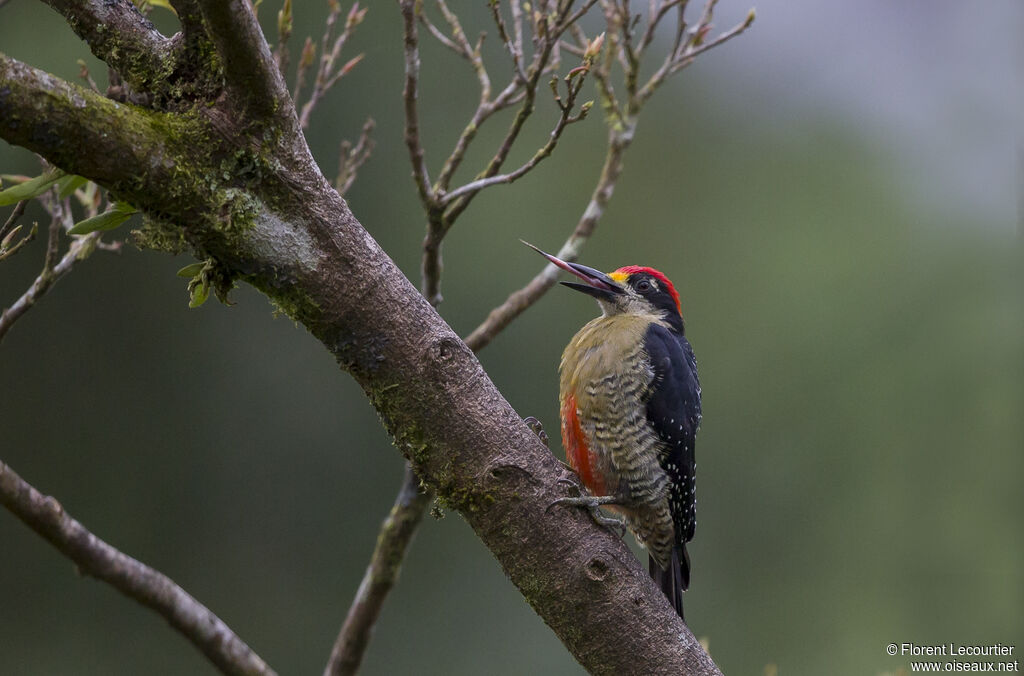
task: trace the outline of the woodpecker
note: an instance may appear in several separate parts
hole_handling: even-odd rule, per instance
[[[701,418],[701,392],[693,349],[685,336],[679,295],[667,277],[654,268],[627,265],[607,274],[581,264],[569,263],[529,245],[556,266],[580,278],[584,283],[560,282],[566,286],[596,298],[603,315],[589,322],[574,336],[563,352],[559,369],[561,432],[567,460],[591,495],[558,499],[557,504],[588,507],[597,518],[598,505],[622,515],[629,529],[649,554],[649,572],[683,618],[682,592],[690,585],[690,564],[685,545],[693,538],[695,527],[695,437]]]

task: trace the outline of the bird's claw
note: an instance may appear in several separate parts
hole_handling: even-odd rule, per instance
[[[555,506],[575,506],[585,508],[594,522],[601,526],[618,533],[620,537],[625,535],[626,529],[623,520],[607,516],[598,509],[603,505],[615,504],[616,497],[612,496],[597,496],[583,495],[580,485],[568,478],[564,477],[557,480],[558,484],[567,485],[575,495],[558,499],[549,504],[546,511]]]
[[[561,477],[555,482],[558,484],[567,486],[572,493],[577,497],[582,495],[582,490],[579,484],[570,478],[566,477]]]
[[[536,417],[529,416],[523,419],[523,421],[539,439],[543,443],[545,447],[549,447],[549,438],[541,423]]]

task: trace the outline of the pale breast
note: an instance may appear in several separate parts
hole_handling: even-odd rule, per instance
[[[651,319],[635,315],[600,316],[587,324],[573,337],[563,353],[560,368],[560,392],[563,399],[570,392],[574,393],[579,401],[588,397],[587,386],[593,387],[602,381],[611,378],[633,380],[647,380],[646,370],[641,362],[646,359],[643,349],[643,338]]]

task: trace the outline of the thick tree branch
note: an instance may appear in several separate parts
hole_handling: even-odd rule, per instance
[[[165,62],[171,42],[158,32],[152,24],[141,15],[131,0],[45,0],[50,6],[61,14],[79,37],[85,41],[94,55],[115,69],[136,89],[149,90],[162,76],[166,75]]]
[[[0,460],[0,503],[75,563],[80,571],[111,585],[122,593],[159,613],[226,674],[247,675],[273,675],[273,671],[218,617],[163,574],[124,554],[96,536],[66,513],[58,501],[40,493]]]
[[[167,200],[167,188],[181,182],[178,172],[180,160],[196,149],[196,136],[202,133],[195,122],[188,122],[172,114],[147,111],[113,101],[99,94],[29,66],[0,53],[0,138],[38,153],[70,173],[86,176],[118,193],[121,198],[139,206],[150,205]]]

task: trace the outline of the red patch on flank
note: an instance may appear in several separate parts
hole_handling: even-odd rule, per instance
[[[629,275],[637,273],[646,273],[659,280],[668,291],[675,302],[681,314],[681,304],[679,295],[671,281],[661,272],[653,268],[641,266],[624,266],[614,272]]]
[[[577,402],[574,394],[569,394],[564,400],[561,410],[561,428],[563,445],[566,451],[567,459],[570,465],[577,473],[583,483],[593,496],[601,496],[605,494],[605,485],[602,477],[595,470],[593,463],[593,456],[588,446],[577,415]]]

